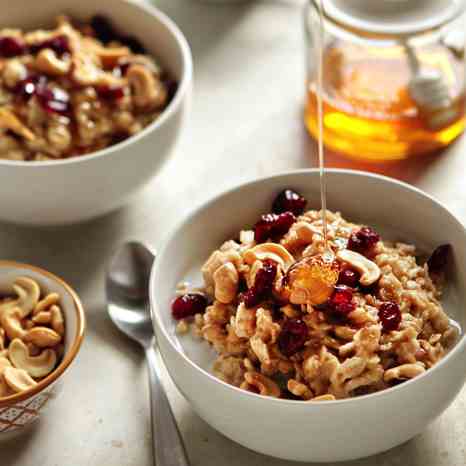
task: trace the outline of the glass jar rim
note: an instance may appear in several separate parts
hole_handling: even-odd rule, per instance
[[[358,35],[371,37],[388,38],[399,38],[418,35],[438,30],[461,16],[466,11],[466,1],[462,0],[455,2],[451,2],[451,6],[440,15],[435,15],[420,21],[407,22],[400,24],[370,21],[354,16],[340,9],[330,0],[325,5],[325,0],[310,0],[317,12],[323,4],[323,13],[324,19],[336,26]]]

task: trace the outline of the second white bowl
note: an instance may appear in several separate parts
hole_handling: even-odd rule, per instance
[[[244,184],[216,197],[196,210],[178,225],[160,250],[152,272],[150,290],[153,320],[162,356],[173,380],[200,416],[226,436],[253,450],[285,459],[316,462],[349,460],[374,454],[401,444],[419,433],[448,407],[462,387],[466,376],[466,340],[464,335],[450,353],[435,366],[422,375],[395,387],[373,394],[351,399],[317,403],[310,403],[261,397],[226,384],[210,374],[214,353],[205,342],[178,339],[170,310],[176,284],[181,280],[187,279],[197,284],[201,283],[200,267],[212,251],[229,238],[234,238],[241,229],[254,224],[260,214],[267,212],[275,195],[284,188],[295,188],[308,199],[310,208],[319,208],[319,175],[316,169],[279,175]],[[413,243],[426,252],[445,242],[452,243],[455,259],[448,273],[448,285],[442,300],[447,313],[464,327],[466,320],[464,309],[465,295],[466,234],[462,225],[447,209],[426,194],[403,183],[384,177],[346,170],[328,170],[328,204],[330,209],[340,211],[347,219],[373,226],[386,238]]]
[[[57,15],[64,13],[79,19],[88,20],[95,14],[102,14],[108,17],[118,30],[138,38],[146,47],[149,53],[158,58],[163,66],[178,80],[179,86],[174,99],[159,118],[138,134],[116,145],[89,155],[62,160],[46,162],[20,162],[0,160],[0,194],[2,201],[0,220],[18,223],[39,225],[72,223],[89,219],[104,214],[121,206],[155,175],[169,156],[183,126],[191,95],[192,77],[192,60],[189,47],[182,33],[170,19],[158,10],[142,2],[134,2],[127,0],[81,0],[77,2],[62,0],[45,0],[38,2],[27,0],[15,0],[14,5],[5,0],[0,1],[0,27],[18,27],[30,30],[50,26]]]

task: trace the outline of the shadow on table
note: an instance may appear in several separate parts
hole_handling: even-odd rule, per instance
[[[351,169],[365,171],[379,174],[395,178],[408,183],[416,185],[420,182],[423,177],[445,158],[449,156],[450,149],[452,151],[457,143],[456,140],[449,148],[429,154],[423,155],[400,161],[390,162],[383,162],[373,163],[349,159],[337,153],[327,149],[325,151],[325,162],[327,167]],[[303,128],[307,141],[305,145],[305,152],[312,161],[312,166],[318,167],[318,151],[316,142],[308,135],[306,129]]]

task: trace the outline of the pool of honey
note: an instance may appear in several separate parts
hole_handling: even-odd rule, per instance
[[[323,70],[324,142],[327,148],[354,158],[373,161],[397,160],[424,153],[433,152],[446,146],[462,133],[465,126],[464,66],[462,58],[454,55],[450,50],[440,44],[415,50],[424,69],[439,69],[446,79],[458,116],[445,127],[434,129],[428,128],[408,91],[408,83],[412,77],[403,47],[376,48],[364,47],[346,42],[335,42],[324,50]],[[316,82],[310,82],[308,86],[305,120],[310,134],[316,139],[318,132]]]

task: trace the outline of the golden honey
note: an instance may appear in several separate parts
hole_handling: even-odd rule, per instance
[[[325,48],[323,55],[323,122],[324,142],[327,148],[354,158],[371,161],[397,160],[438,150],[448,145],[461,134],[465,127],[464,62],[462,57],[439,42],[435,44],[418,48],[416,52],[424,70],[439,70],[445,78],[457,116],[444,127],[432,129],[427,126],[424,118],[409,94],[408,85],[412,76],[403,46],[372,47],[336,39]],[[311,81],[308,85],[305,118],[306,125],[313,138],[318,138],[318,115],[316,91],[316,83]]]

